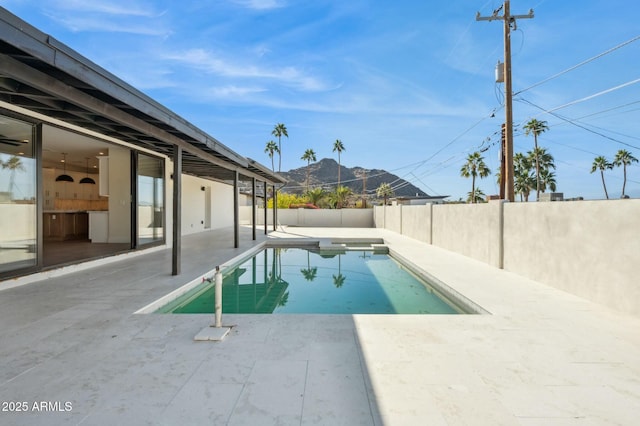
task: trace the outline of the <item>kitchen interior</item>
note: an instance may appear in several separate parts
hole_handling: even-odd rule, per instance
[[[110,222],[116,221],[125,225],[130,224],[130,207],[120,200],[121,206],[113,211],[118,217],[110,217],[110,184],[110,170],[129,170],[129,150],[125,148],[97,139],[52,126],[44,125],[43,130],[43,149],[42,153],[43,175],[43,258],[44,266],[60,265],[83,259],[102,257],[130,249],[131,245],[129,233],[115,233],[110,230]],[[117,188],[117,191],[129,193],[129,188]]]

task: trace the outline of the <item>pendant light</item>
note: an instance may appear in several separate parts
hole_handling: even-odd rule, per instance
[[[57,182],[74,182],[74,180],[70,175],[66,174],[66,153],[62,153],[63,157],[64,170],[63,174],[59,175],[55,180]]]
[[[79,182],[81,184],[94,184],[95,186],[95,180],[89,177],[88,176],[88,169],[89,171],[88,163],[89,159],[90,158],[86,157],[86,177],[82,178]]]

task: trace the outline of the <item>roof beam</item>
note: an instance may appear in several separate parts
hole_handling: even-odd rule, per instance
[[[65,100],[103,116],[170,144],[179,146],[185,150],[210,162],[230,170],[235,170],[239,168],[199,149],[177,137],[146,122],[130,115],[85,93],[67,85],[4,54],[0,54],[0,72],[31,86],[41,91]],[[248,167],[248,164],[241,164],[240,166]]]

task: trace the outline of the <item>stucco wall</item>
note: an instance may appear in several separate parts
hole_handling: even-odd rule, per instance
[[[431,243],[431,222],[432,224],[431,212],[432,204],[428,204],[426,205],[406,205],[401,208],[402,219],[402,234],[426,243]]]
[[[366,228],[370,228],[374,227],[373,220],[373,209],[340,209],[342,221],[341,226],[343,227]]]
[[[508,270],[591,300],[640,316],[640,281],[638,267],[640,260],[640,200],[623,200],[540,203],[517,203],[505,205],[504,258],[504,268]]]
[[[203,187],[211,187],[211,229],[216,229],[233,226],[233,186],[209,180],[197,178],[189,175],[182,175],[182,234],[185,235],[205,231],[205,210],[206,192],[201,189]],[[170,192],[167,197],[171,198],[172,194]]]
[[[496,267],[500,267],[500,241],[501,237],[500,220],[501,202],[492,202],[481,204],[465,204],[433,205],[433,211],[432,244],[484,262]]]
[[[373,213],[373,209],[278,209],[277,214],[278,224],[292,226],[321,227],[343,227],[370,228],[374,227]],[[264,210],[259,209],[257,213],[257,225],[264,225]],[[272,226],[273,214],[272,209],[269,209],[267,216],[268,224]]]
[[[402,210],[403,206],[383,206],[383,213],[385,228],[398,233],[402,233]]]
[[[402,206],[402,234],[425,242],[426,223],[431,220],[431,242],[435,245],[510,271],[624,312],[640,317],[640,281],[637,268],[640,263],[640,199],[571,202],[515,203],[494,202],[475,205],[434,205],[430,216],[428,210],[418,211],[419,206]],[[400,206],[376,207],[375,226],[399,232],[398,222],[388,219],[398,217]]]

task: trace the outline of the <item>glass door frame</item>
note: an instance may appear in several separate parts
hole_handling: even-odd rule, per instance
[[[146,152],[143,152],[132,149],[131,152],[131,208],[131,246],[133,250],[144,248],[165,245],[167,232],[166,219],[167,212],[166,205],[167,196],[166,167],[166,161],[163,157]],[[163,189],[162,192],[163,199],[162,220],[162,238],[141,245],[139,235],[139,214],[138,210],[139,194],[139,184],[138,186],[139,170],[138,163],[140,154],[158,160],[162,166]]]
[[[41,271],[44,265],[43,252],[43,183],[42,158],[42,121],[4,108],[0,107],[0,115],[13,120],[19,121],[31,126],[32,149],[32,153],[35,164],[35,186],[34,190],[35,196],[35,239],[36,247],[35,252],[36,256],[35,263],[31,265],[8,270],[0,272],[0,280],[26,275]]]

